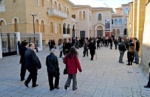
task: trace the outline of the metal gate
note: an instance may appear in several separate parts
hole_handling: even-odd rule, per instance
[[[15,33],[1,33],[2,45],[2,55],[3,57],[12,55],[16,55],[17,53],[17,48],[16,35]]]

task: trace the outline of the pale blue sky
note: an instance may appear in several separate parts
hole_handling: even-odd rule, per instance
[[[75,4],[80,5],[91,5],[93,7],[110,7],[114,8],[121,7],[121,4],[125,4],[134,1],[132,0],[69,0]]]

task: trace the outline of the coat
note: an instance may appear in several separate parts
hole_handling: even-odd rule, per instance
[[[82,71],[79,60],[78,61],[78,57],[71,57],[71,58],[67,55],[66,55],[63,61],[64,63],[65,65],[66,63],[66,67],[68,74],[76,74],[77,73],[77,69],[81,72]]]
[[[25,64],[25,51],[28,49],[25,47],[21,47],[20,51],[21,59],[20,57],[20,62],[21,64]]]
[[[29,49],[25,51],[25,61],[26,69],[33,70],[41,69],[41,64],[39,59],[36,55],[34,51],[29,48]]]
[[[92,42],[90,43],[89,43],[88,47],[90,51],[90,54],[94,55],[95,53],[96,47],[94,43]]]
[[[59,73],[59,65],[57,57],[52,53],[46,57],[46,61],[47,71],[49,73],[57,73],[55,72]]]

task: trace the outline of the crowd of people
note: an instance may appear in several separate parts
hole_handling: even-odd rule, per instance
[[[73,81],[72,90],[76,90],[77,88],[77,78],[76,80],[77,70],[82,73],[82,70],[79,59],[78,58],[78,53],[76,49],[83,48],[83,57],[87,56],[88,58],[90,52],[91,57],[91,61],[93,61],[94,57],[96,57],[96,50],[100,49],[102,47],[109,47],[111,51],[113,47],[114,44],[116,50],[118,49],[120,54],[119,59],[119,63],[124,63],[123,61],[123,57],[125,53],[126,50],[127,52],[128,65],[132,65],[133,62],[137,64],[139,64],[139,58],[138,54],[140,49],[140,43],[138,39],[136,38],[126,38],[118,37],[120,38],[108,37],[98,37],[96,38],[80,38],[64,39],[60,39],[57,46],[56,45],[55,41],[54,40],[50,40],[48,43],[49,49],[50,49],[50,53],[46,58],[46,62],[48,79],[49,83],[50,91],[54,90],[55,89],[59,89],[59,78],[60,74],[59,69],[59,64],[58,59],[56,55],[56,47],[60,48],[59,49],[60,53],[58,58],[62,58],[64,63],[66,66],[66,68],[64,70],[68,76],[68,78],[64,86],[64,89],[66,89],[70,86],[71,80]],[[20,57],[21,69],[21,74],[20,72],[21,81],[24,81],[25,79],[25,74],[27,69],[29,71],[29,75],[24,84],[27,88],[31,78],[32,80],[32,87],[37,87],[38,85],[37,83],[36,85],[37,75],[38,69],[41,69],[41,64],[38,57],[37,57],[35,52],[34,51],[35,47],[34,43],[30,43],[28,48],[28,42],[24,41],[20,44],[19,50],[20,50],[21,59]],[[147,85],[145,88],[150,88],[150,80]],[[55,79],[54,84],[53,81],[54,77]]]

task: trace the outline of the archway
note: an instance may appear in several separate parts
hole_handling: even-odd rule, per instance
[[[97,29],[97,37],[102,37],[103,35],[103,27],[102,26],[98,26]]]
[[[127,35],[127,28],[125,28],[124,31],[124,35]]]

